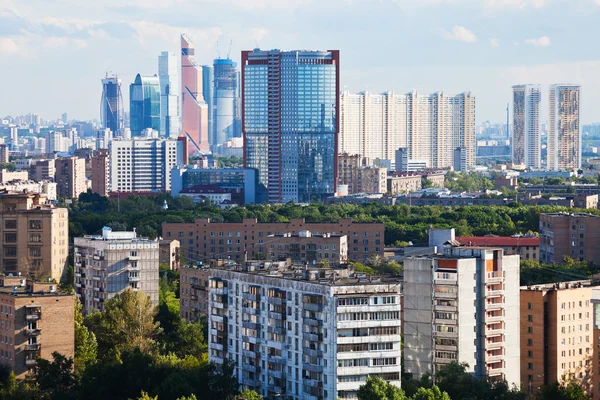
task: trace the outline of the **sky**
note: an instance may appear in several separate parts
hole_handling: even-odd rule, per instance
[[[511,101],[511,85],[534,82],[543,85],[542,121],[547,117],[548,85],[554,83],[582,84],[581,113],[582,124],[600,120],[600,0],[51,0],[0,0],[0,117],[38,112],[43,118],[54,119],[68,111],[69,118],[86,119],[99,118],[102,79],[108,71],[116,73],[123,79],[123,90],[127,110],[129,86],[137,73],[156,74],[158,67],[157,57],[161,51],[179,52],[179,35],[186,32],[195,42],[197,59],[204,64],[211,64],[214,58],[227,56],[231,42],[231,59],[239,62],[241,50],[262,49],[341,49],[341,86],[352,92],[367,90],[374,92],[391,91],[405,93],[415,89],[424,93],[439,91],[455,93],[471,90],[475,95],[477,121],[504,122],[506,103]]]

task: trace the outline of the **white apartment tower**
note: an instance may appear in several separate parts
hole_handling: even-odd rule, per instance
[[[520,385],[520,344],[519,255],[504,255],[502,249],[467,247],[445,247],[443,255],[424,257],[406,258],[404,266],[404,369],[418,378],[425,373],[435,374],[439,368],[452,362],[468,363],[470,372],[482,380],[486,377],[504,379],[510,384]]]
[[[366,92],[355,94],[343,92],[341,96],[341,117],[338,153],[356,154],[372,159],[395,160],[395,152],[400,148],[407,148],[409,160],[418,160],[432,168],[441,168],[453,166],[454,149],[465,147],[467,166],[475,165],[475,98],[470,91],[456,95],[447,95],[442,92],[438,92],[428,95],[421,95],[416,91],[406,94],[396,94],[392,92],[377,94]]]
[[[114,232],[106,226],[100,236],[87,236],[83,238],[75,238],[74,258],[76,295],[81,301],[83,305],[84,314],[104,310],[105,302],[127,289],[140,290],[150,297],[154,304],[158,304],[159,268],[159,243],[146,238],[138,237],[135,231],[131,232]]]
[[[540,121],[541,86],[528,84],[526,85],[516,85],[512,87],[513,91],[513,137],[512,146],[513,164],[522,164],[529,168],[536,169],[541,169],[541,144]]]
[[[185,164],[186,156],[184,149],[185,144],[183,140],[138,137],[131,139],[114,139],[109,144],[109,182],[111,191],[128,192],[161,192],[170,191],[171,185],[171,169],[176,165]]]
[[[159,55],[158,62],[159,79],[161,100],[160,119],[160,133],[161,137],[166,137],[175,138],[179,136],[179,78],[178,73],[177,56],[173,53],[167,52],[163,52]]]
[[[263,395],[297,400],[340,399],[356,398],[358,388],[365,383],[368,376],[376,375],[400,387],[401,360],[400,345],[400,281],[370,280],[367,276],[349,275],[346,269],[300,269],[249,271],[216,269],[210,270],[209,287],[209,359],[219,365],[229,358],[236,362],[235,374],[243,387],[257,390]]]
[[[580,118],[580,91],[581,87],[578,85],[559,84],[550,86],[549,103],[550,108],[549,113],[547,168],[553,171],[579,169],[582,161],[581,157],[582,149]]]

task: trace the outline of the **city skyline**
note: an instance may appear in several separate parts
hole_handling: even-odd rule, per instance
[[[212,58],[225,57],[227,44],[232,39],[231,59],[239,63],[240,50],[257,47],[287,49],[302,48],[339,48],[343,54],[342,87],[352,92],[367,90],[378,92],[390,90],[401,93],[416,89],[422,92],[444,91],[452,93],[470,90],[478,97],[478,123],[486,120],[503,121],[505,105],[511,99],[511,85],[526,83],[548,85],[554,83],[582,84],[586,89],[583,93],[582,124],[598,121],[600,117],[592,105],[600,99],[600,79],[594,75],[600,63],[593,55],[596,44],[578,40],[581,33],[553,28],[565,19],[575,19],[589,37],[598,29],[593,23],[600,12],[600,6],[591,0],[576,1],[571,7],[562,1],[494,0],[478,2],[469,0],[412,2],[400,1],[381,1],[368,6],[371,18],[364,20],[365,4],[355,1],[333,0],[324,4],[313,1],[228,1],[221,4],[207,0],[195,3],[187,0],[172,2],[107,1],[92,14],[87,5],[65,0],[52,7],[34,0],[24,4],[3,0],[0,4],[0,18],[3,28],[0,32],[0,69],[16,77],[5,84],[7,91],[43,89],[54,94],[52,103],[42,98],[4,100],[0,105],[1,116],[37,112],[48,118],[58,118],[66,110],[73,119],[98,119],[97,99],[102,94],[96,78],[110,71],[117,73],[126,85],[132,82],[136,73],[156,74],[156,56],[162,51],[177,52],[179,34],[186,31],[197,44],[197,56],[200,64],[212,64]],[[385,57],[363,57],[364,52],[387,54]],[[547,106],[542,104],[541,121],[547,121]],[[52,80],[45,79],[42,68],[53,76]],[[431,26],[413,33],[415,26]],[[301,26],[310,28],[300,38]],[[76,95],[81,91],[91,95],[82,97]],[[294,23],[282,23],[291,17]],[[105,57],[108,48],[112,56]]]

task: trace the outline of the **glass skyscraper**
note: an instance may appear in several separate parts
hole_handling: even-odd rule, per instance
[[[160,85],[158,75],[144,76],[138,74],[134,82],[130,86],[130,128],[132,137],[141,136],[143,129],[150,128],[160,132]]]
[[[239,135],[235,130],[240,127],[237,122],[239,118],[238,102],[239,94],[239,81],[239,73],[237,68],[237,64],[230,59],[214,59],[214,117],[213,117],[214,131],[212,144],[214,150],[218,152],[218,146],[222,146],[229,140]]]
[[[115,136],[123,127],[123,123],[124,114],[123,107],[123,101],[121,89],[121,80],[116,76],[109,77],[108,74],[102,81],[103,89],[101,103],[101,121],[102,127],[110,129]]]
[[[166,137],[176,138],[179,134],[179,79],[177,71],[177,61],[175,53],[162,52],[158,59],[158,64],[161,98],[161,125],[160,132],[161,136]]]
[[[337,161],[337,139],[339,127],[339,51],[288,51],[256,49],[242,52],[242,110],[244,141],[244,160],[246,168],[257,168],[259,185],[267,187],[269,202],[286,202],[291,201],[305,203],[322,200],[336,192]]]

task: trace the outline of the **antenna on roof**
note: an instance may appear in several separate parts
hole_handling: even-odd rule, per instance
[[[216,42],[217,53],[217,57],[218,59],[222,58],[220,56],[219,41],[218,39]]]
[[[231,50],[232,46],[232,39],[230,39],[230,43],[227,55],[227,59],[230,59]]]

